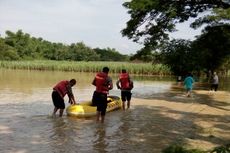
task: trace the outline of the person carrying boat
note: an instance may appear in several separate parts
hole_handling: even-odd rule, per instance
[[[53,87],[52,98],[54,106],[53,116],[55,116],[57,111],[59,110],[59,117],[62,117],[63,113],[63,112],[65,108],[64,98],[66,94],[68,95],[69,99],[69,103],[72,104],[76,104],[74,96],[72,92],[72,85],[73,87],[76,83],[76,80],[74,79],[69,80],[71,81],[65,80],[61,81],[58,83]]]
[[[94,106],[97,106],[97,115],[96,119],[97,123],[101,118],[101,123],[103,123],[104,122],[107,105],[107,96],[109,92],[113,87],[113,85],[111,77],[108,76],[109,70],[109,68],[108,67],[104,67],[102,70],[102,72],[97,73],[92,83],[95,87],[96,85],[96,89],[93,94],[92,102]]]
[[[130,107],[130,103],[132,94],[131,91],[133,88],[133,82],[130,78],[128,73],[127,73],[125,69],[122,69],[122,71],[119,75],[119,77],[116,83],[117,87],[117,88],[121,90],[122,108],[124,111],[125,109],[125,103],[127,100],[127,109],[131,108]]]

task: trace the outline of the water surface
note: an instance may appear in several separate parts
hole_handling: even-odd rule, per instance
[[[73,89],[74,94],[78,102],[90,100],[95,87],[91,83],[95,74],[89,73],[58,72],[50,71],[4,70],[0,70],[0,135],[1,139],[0,144],[0,152],[7,153],[29,153],[33,152],[40,153],[61,153],[66,152],[70,153],[81,152],[99,153],[108,152],[159,152],[164,148],[166,144],[170,144],[173,140],[178,139],[180,142],[180,134],[171,132],[171,129],[161,129],[158,125],[172,123],[176,121],[161,115],[158,108],[144,105],[143,106],[133,107],[129,110],[124,112],[120,110],[112,112],[107,114],[105,124],[95,124],[95,118],[79,119],[65,116],[62,118],[57,117],[55,118],[51,117],[53,107],[51,97],[52,87],[59,81],[74,78],[77,80],[77,85]],[[158,98],[172,90],[175,85],[174,78],[154,77],[138,77],[133,77],[134,83],[133,97],[140,98]],[[193,124],[186,120],[178,124],[174,124],[169,128],[180,129],[178,133],[189,133],[189,127]],[[230,79],[225,78],[225,86],[221,88],[229,91],[229,83]],[[120,96],[120,91],[115,88],[109,94]],[[153,116],[161,116],[163,120],[154,119]],[[113,75],[114,84],[118,76]]]

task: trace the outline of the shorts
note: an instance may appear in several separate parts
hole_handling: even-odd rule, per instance
[[[64,100],[59,94],[57,91],[53,91],[52,94],[52,98],[54,106],[59,109],[65,109],[65,105]]]
[[[126,101],[130,101],[131,99],[131,95],[132,95],[131,91],[121,91],[121,98],[123,102]]]
[[[212,84],[211,86],[211,90],[213,90],[217,91],[218,88],[218,84]]]
[[[107,104],[107,94],[100,93],[95,91],[93,95],[92,102],[94,106],[97,106],[97,111],[101,112],[101,115],[104,116],[106,112]]]

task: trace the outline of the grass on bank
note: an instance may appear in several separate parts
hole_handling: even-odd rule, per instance
[[[48,70],[63,71],[84,72],[96,72],[101,71],[101,70],[104,66],[108,66],[110,68],[110,72],[113,73],[119,73],[124,67],[130,74],[145,75],[167,75],[171,74],[170,70],[167,66],[160,64],[142,63],[119,62],[98,62],[100,61],[92,62],[88,62],[82,61],[78,62],[72,61],[62,61],[42,60],[36,60],[34,61],[0,61],[0,68],[13,69],[17,69],[38,70]]]
[[[188,149],[180,145],[174,144],[176,145],[172,145],[162,150],[162,153],[230,153],[230,144],[226,144],[224,145],[218,146],[210,150],[205,151],[198,149]]]

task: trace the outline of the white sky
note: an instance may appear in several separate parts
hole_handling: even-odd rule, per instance
[[[129,19],[129,16],[126,9],[122,5],[126,0],[0,0],[0,33],[3,38],[5,35],[5,31],[8,30],[15,32],[20,29],[25,33],[28,33],[32,36],[37,37],[41,37],[46,40],[53,42],[59,42],[67,44],[75,43],[83,41],[88,46],[92,48],[108,48],[106,47],[114,48],[122,54],[135,54],[142,46],[133,42],[122,36],[120,32],[125,27],[126,23]],[[173,34],[173,37],[178,38],[191,38],[198,34],[198,31],[190,30],[188,25],[184,24],[178,27],[179,31]]]

